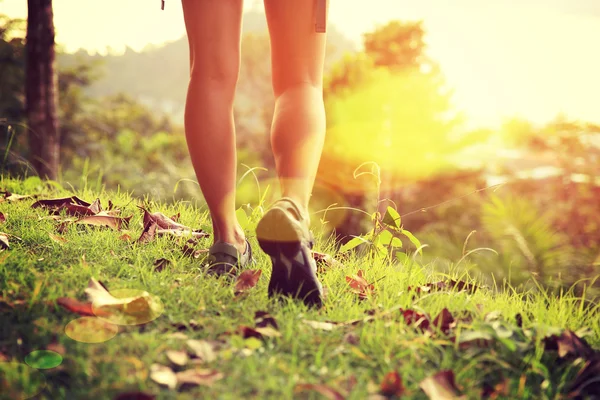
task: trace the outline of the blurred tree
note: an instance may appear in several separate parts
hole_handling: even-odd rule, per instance
[[[426,46],[423,39],[425,34],[421,21],[415,22],[392,21],[387,24],[378,28],[372,32],[364,34],[364,43],[365,53],[369,55],[373,60],[374,65],[380,67],[385,67],[392,70],[403,70],[420,66],[426,62],[426,58],[424,52]]]
[[[55,34],[53,20],[52,0],[28,0],[28,16],[26,46],[26,76],[25,85],[27,118],[29,129],[29,160],[41,178],[56,179],[59,166],[59,129],[57,108],[58,104],[57,77],[55,61]]]
[[[325,92],[328,126],[325,148],[318,175],[319,181],[345,193],[350,206],[373,211],[377,209],[377,195],[373,179],[365,178],[353,179],[353,170],[363,162],[376,161],[381,168],[380,198],[389,198],[399,203],[403,189],[408,183],[457,170],[448,156],[482,139],[479,133],[465,133],[462,128],[462,116],[454,111],[452,103],[452,91],[448,90],[440,68],[425,54],[424,31],[420,22],[405,22],[393,21],[364,36],[364,53],[348,56],[334,66],[326,80]],[[356,219],[361,219],[363,225],[371,223],[357,213],[340,232],[357,234]]]
[[[4,15],[0,15],[0,86],[2,89],[0,92],[0,117],[8,121],[21,122],[24,111],[23,87],[25,66],[24,63],[24,56],[26,21],[18,19],[11,19]]]

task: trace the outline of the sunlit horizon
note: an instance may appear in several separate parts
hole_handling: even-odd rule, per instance
[[[491,0],[483,6],[474,0],[456,0],[451,7],[441,0],[430,0],[416,4],[407,0],[372,0],[368,6],[362,1],[331,0],[329,22],[360,47],[362,34],[391,20],[423,20],[428,47],[427,52],[440,65],[449,85],[454,91],[454,102],[457,109],[466,112],[470,125],[495,127],[505,119],[518,116],[536,123],[545,123],[562,114],[570,118],[600,124],[600,115],[595,97],[600,90],[600,80],[596,77],[600,68],[600,54],[593,52],[594,38],[600,38],[600,7],[591,0],[564,1],[558,0],[528,0],[522,2]],[[87,2],[62,0],[54,2],[57,43],[69,53],[81,48],[102,54],[123,52],[126,46],[138,52],[150,45],[158,45],[179,39],[185,34],[180,1],[167,0],[164,12],[160,8],[160,1],[150,2],[146,0]],[[26,18],[26,0],[6,0],[0,3],[0,12],[14,18]],[[246,1],[245,8],[263,12],[262,2]]]

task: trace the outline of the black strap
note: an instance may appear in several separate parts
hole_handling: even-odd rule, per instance
[[[315,32],[322,33],[326,32],[327,10],[327,0],[316,0],[316,15]]]

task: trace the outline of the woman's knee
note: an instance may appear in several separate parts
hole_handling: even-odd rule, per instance
[[[206,60],[206,57],[192,58],[190,69],[190,81],[215,86],[234,91],[238,81],[240,68],[239,61],[239,54],[230,54],[229,56],[223,57],[216,57],[211,60]]]

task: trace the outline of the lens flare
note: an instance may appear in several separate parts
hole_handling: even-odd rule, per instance
[[[82,317],[69,322],[65,328],[65,334],[72,339],[79,342],[88,343],[100,343],[105,342],[115,337],[119,330],[118,326],[95,317]]]
[[[53,351],[47,350],[37,350],[33,351],[26,356],[24,360],[26,364],[33,368],[40,369],[49,369],[54,368],[61,364],[63,359],[61,355]]]

